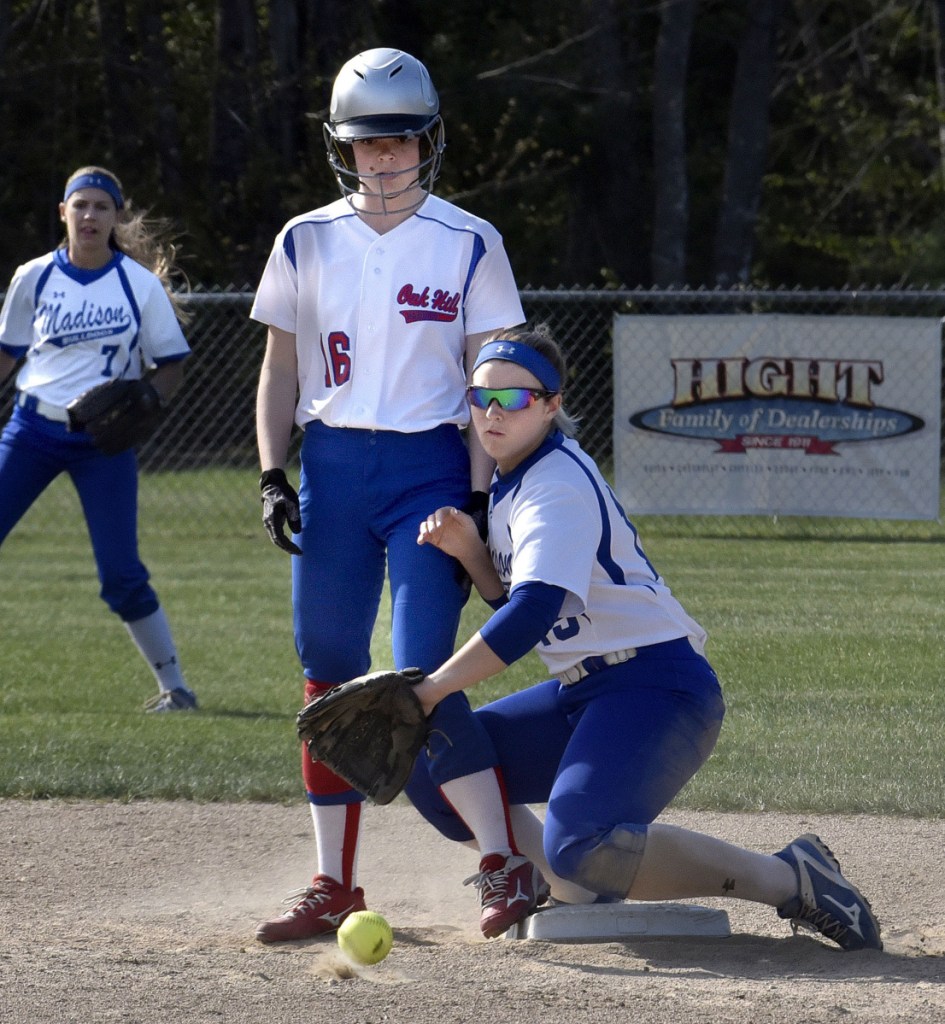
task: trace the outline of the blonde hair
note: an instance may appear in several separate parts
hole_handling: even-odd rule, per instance
[[[177,265],[178,247],[174,241],[174,226],[168,219],[150,217],[147,210],[137,211],[129,200],[117,175],[104,167],[91,165],[78,168],[67,179],[66,186],[78,177],[92,174],[103,175],[110,179],[121,194],[124,205],[118,212],[119,216],[110,241],[110,245],[144,266],[158,277],[167,293],[179,322],[187,323],[191,316],[182,307],[180,293],[189,291],[189,282],[185,274]],[[62,244],[68,244],[68,238]]]
[[[564,356],[548,325],[544,323],[539,323],[531,327],[518,327],[497,332],[495,338],[514,342],[534,348],[538,352],[558,371],[561,382],[561,392],[562,401],[553,421],[553,425],[568,437],[575,437],[578,431],[579,418],[571,415],[564,409],[565,388],[568,372]]]

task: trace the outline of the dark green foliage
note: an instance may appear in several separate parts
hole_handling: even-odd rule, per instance
[[[651,284],[655,169],[651,120],[654,54],[663,7],[638,0],[522,0],[441,5],[391,0],[311,2],[304,0],[109,0],[9,0],[0,34],[0,131],[8,146],[7,173],[0,177],[0,209],[7,229],[0,240],[0,280],[6,282],[17,264],[56,245],[62,237],[57,207],[65,177],[80,163],[103,163],[116,171],[137,204],[174,219],[181,229],[183,267],[194,284],[254,286],[277,230],[290,217],[338,195],[325,161],[320,128],[335,73],[348,55],[373,45],[402,45],[427,63],[441,94],[449,147],[439,192],[493,221],[502,230],[521,286]],[[795,0],[780,4],[766,161],[759,194],[740,197],[753,211],[755,230],[745,255],[753,283],[832,287],[847,284],[936,284],[944,276],[942,98],[938,93],[935,4],[849,2],[841,5]],[[713,251],[720,214],[734,74],[750,6],[705,0],[696,6],[684,102],[688,181],[671,183],[688,201],[685,284],[714,284]]]

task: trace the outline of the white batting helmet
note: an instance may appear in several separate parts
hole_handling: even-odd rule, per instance
[[[416,168],[418,182],[426,193],[430,192],[438,175],[445,144],[445,130],[439,111],[439,98],[426,67],[417,59],[399,49],[375,48],[358,54],[344,65],[335,79],[331,97],[328,122],[323,126],[329,162],[344,197],[349,198],[359,190],[359,180],[350,146],[353,141],[387,137],[418,138],[420,142],[420,162]]]

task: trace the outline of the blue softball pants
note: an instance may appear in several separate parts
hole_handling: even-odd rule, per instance
[[[555,873],[608,896],[625,897],[622,871],[615,871],[613,884],[602,883],[599,852],[610,843],[625,848],[644,832],[707,759],[716,743],[724,714],[724,704],[717,677],[706,659],[695,651],[686,638],[639,649],[634,659],[589,675],[576,684],[565,686],[552,678],[478,709],[474,714],[489,735],[496,750],[511,804],[547,803],[543,850]],[[472,834],[441,796],[420,759],[412,782],[414,803],[424,816],[450,839],[468,842]]]
[[[32,410],[16,407],[0,438],[0,544],[46,488],[62,472],[68,473],[79,495],[88,528],[99,577],[101,599],[124,621],[132,622],[156,612],[160,602],[149,583],[149,573],[139,558],[137,536],[137,462],[133,449],[111,457],[99,453],[85,433],[69,433],[66,424],[47,419]]]
[[[307,424],[301,448],[300,499],[302,533],[295,538],[304,553],[291,559],[295,645],[306,678],[323,683],[341,683],[371,670],[371,638],[378,614],[386,570],[391,594],[391,636],[394,667],[431,671],[452,656],[462,610],[470,592],[455,560],[430,545],[417,545],[420,522],[440,506],[464,504],[470,492],[469,456],[459,428],[450,425],[415,433],[330,428],[317,421]],[[465,694],[456,694],[439,706],[432,719],[436,739],[429,769],[437,784],[495,765],[496,757],[488,735],[473,715]]]

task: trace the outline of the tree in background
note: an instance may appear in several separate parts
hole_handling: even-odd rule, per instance
[[[654,173],[653,232],[651,262],[653,284],[663,287],[683,285],[686,281],[686,254],[689,218],[689,186],[686,158],[687,83],[692,36],[699,0],[681,0],[663,6],[654,57],[653,74],[653,163]]]
[[[291,211],[317,206],[335,195],[320,133],[332,81],[341,63],[360,48],[401,45],[427,63],[441,92],[450,152],[439,191],[498,224],[520,280],[533,285],[816,285],[934,283],[944,276],[941,1],[717,0],[516,0],[434,5],[411,0],[0,0],[0,130],[12,156],[0,181],[0,209],[8,229],[0,238],[0,273],[9,276],[25,254],[56,245],[62,235],[55,208],[63,175],[82,162],[104,163],[117,169],[132,194],[161,196],[154,213],[173,217],[183,228],[184,267],[195,284],[253,286],[273,237]]]
[[[750,0],[745,6],[747,21],[739,48],[729,112],[727,150],[713,255],[712,283],[724,287],[749,284],[751,276],[757,217],[762,195],[762,181],[767,161],[770,98],[777,60],[777,43],[784,0]]]

